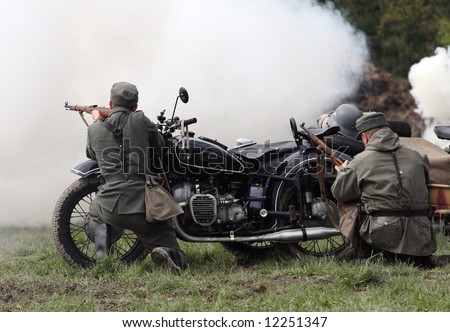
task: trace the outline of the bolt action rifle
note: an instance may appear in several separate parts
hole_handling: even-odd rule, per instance
[[[89,125],[84,117],[83,113],[88,113],[92,115],[95,121],[96,120],[100,120],[108,117],[111,110],[112,109],[104,107],[100,107],[97,105],[86,106],[84,105],[68,105],[68,102],[66,102],[65,105],[66,110],[77,111],[82,119],[86,126],[90,126]]]

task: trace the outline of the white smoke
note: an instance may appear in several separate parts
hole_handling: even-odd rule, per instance
[[[84,1],[22,0],[5,2],[0,13],[0,39],[2,43],[1,70],[2,127],[1,134],[0,202],[1,224],[29,224],[50,223],[52,210],[59,195],[76,177],[69,172],[70,168],[84,160],[86,128],[76,113],[63,110],[63,103],[108,105],[110,86],[117,81],[128,81],[136,84],[140,92],[139,107],[153,120],[164,107],[171,114],[179,86],[184,86],[190,94],[190,103],[178,107],[177,113],[181,118],[197,117],[199,123],[189,128],[199,135],[210,137],[231,146],[237,137],[248,137],[260,142],[268,140],[291,140],[289,118],[294,116],[298,121],[313,125],[317,117],[354,90],[356,79],[362,70],[368,55],[364,36],[347,23],[338,12],[329,7],[321,7],[313,1],[289,0],[226,0],[216,1],[198,0],[130,1],[108,0]]]
[[[412,86],[411,93],[415,99],[418,107],[416,111],[420,113],[422,117],[428,120],[429,125],[423,135],[424,138],[442,147],[448,146],[450,142],[443,140],[438,140],[433,130],[435,125],[450,125],[450,45],[447,49],[440,47],[436,49],[435,55],[421,59],[418,63],[413,65],[410,69],[409,76],[409,80]]]

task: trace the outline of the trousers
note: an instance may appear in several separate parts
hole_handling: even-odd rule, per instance
[[[123,229],[128,229],[134,232],[144,246],[149,252],[156,247],[168,247],[181,250],[173,227],[171,219],[163,221],[149,222],[145,221],[145,213],[123,214],[117,214],[117,207],[111,212],[103,208],[94,200],[91,205],[90,210],[90,223],[92,223],[91,227],[97,227],[104,224],[108,224]]]

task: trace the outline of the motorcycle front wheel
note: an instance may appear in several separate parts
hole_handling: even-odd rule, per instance
[[[347,252],[346,248],[350,245],[343,235],[338,235],[329,238],[314,240],[301,241],[293,243],[280,243],[278,245],[282,251],[291,256],[298,257],[305,257],[312,256],[316,257],[335,256],[340,256]],[[291,184],[285,184],[283,187],[278,207],[280,211],[288,211],[290,205],[294,205],[297,211],[301,210],[298,204],[298,192],[296,187]],[[331,184],[326,184],[329,198],[331,195],[330,190]],[[319,188],[318,183],[313,184],[313,188]],[[334,227],[331,225],[323,225],[326,227]],[[315,193],[314,196],[317,197],[319,193]]]
[[[91,203],[95,197],[97,189],[100,183],[95,175],[87,178],[80,178],[69,186],[60,197],[57,203],[53,214],[52,227],[53,237],[56,248],[64,260],[74,267],[79,268],[86,268],[96,263],[95,243],[93,237],[88,230],[87,223]],[[147,254],[144,247],[135,234],[131,231],[109,227],[109,230],[112,241],[111,248],[109,248],[110,255],[119,260],[125,263],[131,263],[143,259]]]
[[[268,254],[274,251],[277,245],[273,242],[265,241],[263,242],[223,242],[221,243],[224,248],[230,252],[234,254],[246,254],[253,258],[264,258]]]

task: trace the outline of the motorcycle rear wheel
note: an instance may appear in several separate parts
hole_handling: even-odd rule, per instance
[[[101,182],[94,176],[86,178],[80,178],[69,186],[60,197],[57,203],[53,214],[52,225],[53,239],[57,250],[65,261],[75,268],[85,268],[95,264],[96,260],[95,247],[95,243],[87,231],[86,225],[86,221],[89,214],[90,205],[95,197],[96,191]],[[113,243],[110,249],[110,253],[114,258],[126,263],[131,263],[143,259],[147,254],[143,245],[132,231],[114,229]]]

